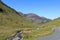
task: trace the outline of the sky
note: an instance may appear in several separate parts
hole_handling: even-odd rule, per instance
[[[40,16],[42,16],[50,19],[54,19],[58,17],[60,17],[60,0],[2,0],[3,2],[12,8],[19,12],[25,13],[26,14],[30,13],[34,13]]]

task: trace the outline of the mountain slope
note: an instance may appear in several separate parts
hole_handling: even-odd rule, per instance
[[[30,22],[38,24],[43,23],[45,23],[51,21],[51,20],[44,17],[41,17],[33,13],[28,13],[30,14],[24,14],[24,17],[28,19]]]
[[[46,26],[49,27],[54,27],[55,26],[60,27],[60,17],[59,17],[43,25],[46,27]]]
[[[2,2],[0,0],[0,40],[4,40],[8,37],[12,36],[13,35],[17,32],[16,31],[20,30],[22,28],[30,28],[37,27],[37,25],[31,23],[24,18],[17,12],[13,9],[6,5]]]
[[[30,23],[24,18],[20,15],[19,14],[18,12],[17,12],[13,9],[4,4],[5,3],[0,2],[0,22],[1,24],[0,25],[3,26],[14,26],[15,27],[17,24],[20,28],[22,24],[23,26],[24,22],[25,24],[28,23],[26,24]],[[16,25],[14,25],[14,24],[15,24]]]

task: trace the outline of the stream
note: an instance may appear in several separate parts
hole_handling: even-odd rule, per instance
[[[55,31],[53,34],[46,36],[35,39],[37,40],[60,40],[60,28],[56,27],[54,27]]]

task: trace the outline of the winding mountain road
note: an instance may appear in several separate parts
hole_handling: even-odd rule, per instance
[[[48,36],[42,37],[40,38],[35,39],[37,40],[60,40],[60,28],[56,27],[54,27],[55,31],[54,33]]]

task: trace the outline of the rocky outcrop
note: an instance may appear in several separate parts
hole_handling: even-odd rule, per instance
[[[23,40],[23,35],[22,31],[18,31],[15,36],[13,36],[7,39],[8,40]]]

